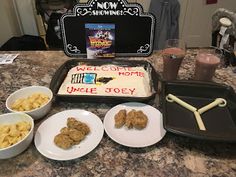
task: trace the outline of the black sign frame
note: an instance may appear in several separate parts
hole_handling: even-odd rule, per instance
[[[115,50],[116,56],[135,56],[140,57],[149,56],[153,53],[154,37],[156,19],[153,15],[148,13],[144,13],[143,9],[141,5],[137,3],[128,3],[127,0],[91,0],[85,4],[80,3],[74,6],[72,13],[66,13],[60,18],[63,44],[65,54],[71,57],[84,56],[86,55],[85,26],[86,23],[110,23],[116,25],[115,32]],[[101,9],[98,8],[101,6]]]

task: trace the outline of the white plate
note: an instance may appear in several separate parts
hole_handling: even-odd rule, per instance
[[[160,111],[153,107],[142,103],[131,102],[129,103],[124,103],[116,106],[109,110],[105,116],[104,121],[104,127],[106,132],[108,136],[116,142],[120,144],[125,146],[138,148],[141,147],[146,147],[154,144],[161,140],[164,136],[166,132],[164,128],[163,129],[163,124],[162,115]],[[121,109],[125,109],[129,111],[133,109],[142,111],[147,115],[148,119],[148,122],[147,127],[141,130],[133,129],[128,129],[128,128],[124,126],[121,128],[115,128],[115,122],[114,117]]]
[[[78,158],[83,156],[87,154],[91,151],[98,145],[102,138],[104,133],[104,128],[102,122],[99,117],[92,113],[87,111],[78,109],[68,110],[60,112],[50,117],[41,124],[37,130],[35,136],[34,142],[37,149],[41,154],[48,158],[55,160],[70,160]],[[67,150],[64,150],[58,147],[54,143],[54,138],[60,131],[60,129],[66,126],[67,118],[69,117],[73,117],[85,123],[89,126],[91,131],[81,143],[77,145],[75,145],[71,148]]]

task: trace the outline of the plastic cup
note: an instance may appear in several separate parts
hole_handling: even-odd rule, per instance
[[[164,80],[176,80],[177,76],[178,76],[178,72],[181,65],[182,61],[185,56],[185,44],[182,40],[176,39],[171,39],[166,41],[166,48],[162,51],[163,65],[163,76]]]
[[[195,80],[204,81],[212,81],[213,76],[215,75],[215,71],[216,69],[219,65],[221,60],[220,59],[219,55],[214,52],[206,51],[200,51],[196,57],[195,67],[195,71],[194,78]]]

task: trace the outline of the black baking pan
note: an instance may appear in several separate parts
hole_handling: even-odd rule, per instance
[[[164,128],[168,131],[176,134],[200,139],[218,141],[236,142],[236,96],[234,91],[232,87],[224,85],[213,83],[209,83],[193,81],[175,81],[171,82],[162,82],[161,104],[162,112],[163,112]],[[198,109],[212,102],[217,98],[224,98],[227,102],[226,107],[221,107],[217,106],[200,115],[206,128],[206,131],[199,130],[194,114],[190,111],[176,103],[166,101],[166,97],[168,94],[172,94],[176,96],[182,100],[190,104]]]
[[[160,77],[151,64],[147,61],[135,60],[113,59],[70,59],[60,66],[56,72],[55,73],[52,79],[50,84],[50,88],[52,91],[56,99],[56,101],[77,102],[97,102],[110,103],[108,102],[117,103],[127,101],[149,102],[151,99],[152,101],[155,96],[158,85],[158,81],[160,80]],[[128,97],[116,96],[88,95],[62,95],[58,94],[58,91],[65,78],[68,72],[71,68],[83,64],[94,66],[98,66],[106,64],[112,64],[120,66],[131,66],[129,67],[142,66],[150,75],[151,80],[150,78],[151,95],[147,97]]]

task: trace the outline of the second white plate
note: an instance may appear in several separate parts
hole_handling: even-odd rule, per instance
[[[142,147],[146,147],[154,144],[161,140],[164,136],[166,132],[166,131],[163,127],[163,121],[161,112],[155,108],[151,106],[146,104],[133,102],[128,102],[130,103],[126,103],[120,104],[114,107],[107,112],[105,116],[103,124],[106,132],[108,136],[116,142],[120,144],[125,146],[138,148]],[[122,128],[115,128],[115,122],[114,117],[121,109],[125,109],[129,111],[133,109],[142,111],[146,114],[148,118],[148,122],[147,127],[141,130],[133,129],[127,129],[127,128],[123,126]]]
[[[100,118],[94,114],[90,112],[83,110],[77,109],[72,110],[68,110],[60,112],[50,117],[41,124],[37,130],[35,136],[34,142],[37,149],[41,154],[48,158],[55,160],[70,160],[78,158],[83,156],[87,154],[95,148],[100,142],[104,134],[104,130],[102,122]],[[69,117],[73,117],[80,121],[86,123],[90,128],[90,132],[82,142],[78,145],[76,145],[71,148],[67,150],[62,149],[58,147],[54,144],[54,138],[60,131],[60,129],[66,126],[68,116]]]

